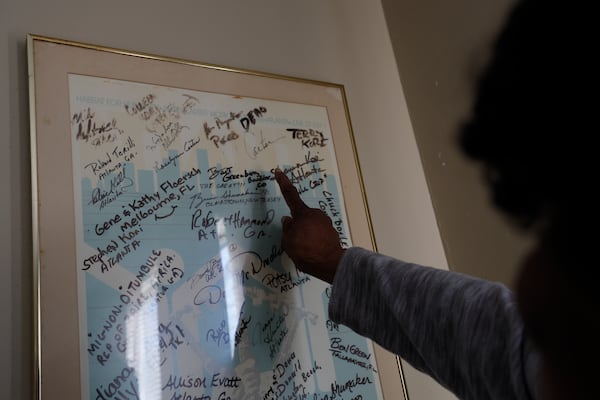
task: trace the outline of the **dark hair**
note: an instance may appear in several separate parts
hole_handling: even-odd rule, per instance
[[[481,80],[471,118],[462,131],[461,144],[466,154],[485,163],[487,178],[492,188],[494,203],[523,227],[537,229],[546,236],[561,264],[589,261],[585,254],[590,251],[591,237],[582,230],[590,219],[596,218],[595,201],[591,188],[596,185],[595,166],[595,137],[598,131],[595,119],[600,110],[592,110],[599,101],[589,99],[588,88],[597,87],[596,77],[600,72],[592,68],[597,35],[591,36],[592,25],[586,23],[586,11],[580,8],[582,2],[569,3],[552,0],[523,0],[516,5],[496,43],[492,59]]]
[[[525,229],[535,230],[540,237],[539,249],[544,256],[536,258],[544,266],[526,276],[530,281],[523,284],[527,292],[520,294],[521,309],[526,326],[551,367],[570,382],[583,394],[592,387],[600,353],[600,297],[597,292],[599,272],[596,252],[600,243],[596,243],[597,199],[593,193],[598,181],[596,174],[596,154],[597,116],[600,112],[597,77],[600,72],[595,61],[598,24],[590,7],[581,1],[561,2],[554,0],[523,0],[516,5],[496,43],[491,61],[480,80],[471,118],[462,131],[460,139],[463,150],[469,157],[483,162],[495,205]]]

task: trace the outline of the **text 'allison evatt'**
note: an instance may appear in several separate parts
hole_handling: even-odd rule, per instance
[[[154,249],[143,264],[139,265],[133,274],[132,278],[118,286],[119,294],[118,303],[111,306],[103,317],[99,318],[99,327],[88,332],[88,355],[96,360],[100,365],[104,365],[115,351],[122,354],[126,353],[129,338],[137,338],[131,332],[131,328],[126,329],[128,321],[144,311],[144,306],[151,303],[158,303],[164,299],[170,287],[184,277],[184,267],[182,258],[171,250],[158,250]],[[168,348],[175,348],[183,343],[182,341],[185,335],[181,328],[176,324],[167,321],[159,324],[156,333],[162,352]],[[133,326],[137,330],[135,322]]]
[[[162,398],[167,398],[171,400],[190,400],[197,399],[206,400],[230,400],[239,398],[242,378],[236,375],[227,375],[217,372],[210,375],[198,376],[186,375],[184,376],[171,374],[161,389],[166,396]],[[211,394],[205,392],[210,390]],[[234,393],[239,396],[233,396]]]
[[[241,389],[241,378],[235,375],[226,375],[218,372],[202,376],[185,376],[170,374],[165,383],[161,383],[159,398],[174,400],[232,400],[240,398],[234,394],[239,394]],[[96,400],[144,400],[142,394],[143,388],[138,387],[141,383],[137,376],[135,368],[125,367],[115,377],[93,389]],[[203,394],[206,390],[212,394]]]

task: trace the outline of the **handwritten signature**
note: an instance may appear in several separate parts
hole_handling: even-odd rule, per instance
[[[134,185],[134,183],[132,179],[127,176],[124,168],[108,179],[108,189],[104,189],[100,187],[96,187],[92,192],[92,198],[87,204],[94,206],[100,203],[100,211],[109,204],[128,191],[128,189]]]
[[[206,341],[212,341],[217,344],[217,347],[219,347],[223,344],[229,344],[230,340],[230,337],[226,327],[226,321],[222,320],[219,326],[215,329],[212,328],[207,331],[206,337]]]
[[[254,160],[258,159],[259,154],[278,141],[285,138],[285,136],[280,136],[273,139],[265,139],[262,130],[260,132],[260,138],[256,144],[256,138],[254,134],[250,132],[247,136],[244,137],[245,141],[246,152],[249,157]],[[250,144],[248,138],[250,137],[254,137],[254,140]]]

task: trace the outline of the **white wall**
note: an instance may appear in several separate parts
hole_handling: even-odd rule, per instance
[[[533,240],[518,229],[492,204],[488,183],[484,177],[482,163],[474,162],[466,157],[457,142],[459,132],[471,112],[478,77],[487,63],[496,38],[516,0],[456,0],[449,2],[438,0],[382,0],[383,5],[414,132],[418,145],[449,265],[452,270],[511,285],[525,252],[531,247]]]
[[[381,5],[378,0],[339,0],[167,1],[145,0],[90,2],[78,0],[0,0],[0,27],[4,40],[0,40],[0,154],[0,171],[3,187],[0,191],[0,317],[0,399],[29,399],[32,383],[32,299],[30,191],[27,87],[26,34],[31,33],[167,56],[345,84],[346,92],[380,252],[420,263],[447,267],[399,79]],[[406,372],[411,400],[448,399],[452,396],[409,368]]]

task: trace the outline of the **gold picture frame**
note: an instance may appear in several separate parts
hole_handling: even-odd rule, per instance
[[[318,359],[319,335],[352,335],[328,321],[325,310],[315,310],[327,293],[327,286],[290,268],[291,262],[277,245],[278,218],[286,210],[272,178],[272,168],[280,167],[290,175],[311,206],[320,207],[336,220],[344,244],[376,249],[343,85],[212,65],[33,35],[28,36],[34,237],[36,397],[45,399],[114,398],[222,398],[295,396],[330,396],[348,368],[348,383],[358,374],[337,359]],[[346,364],[358,363],[371,370],[365,390],[382,398],[407,394],[398,359],[370,342],[348,336],[335,336],[338,344],[346,340],[361,351],[345,355]],[[149,337],[141,331],[138,315],[153,315]],[[193,363],[211,358],[198,371],[185,370]],[[240,363],[223,367],[221,354]],[[249,397],[250,382],[259,382],[255,392]],[[299,351],[315,348],[314,354],[307,358]],[[208,283],[190,294],[199,279]],[[277,334],[282,339],[275,347],[271,346]],[[244,282],[227,282],[232,276]],[[269,373],[274,382],[264,384]],[[361,398],[359,387],[352,398]]]

